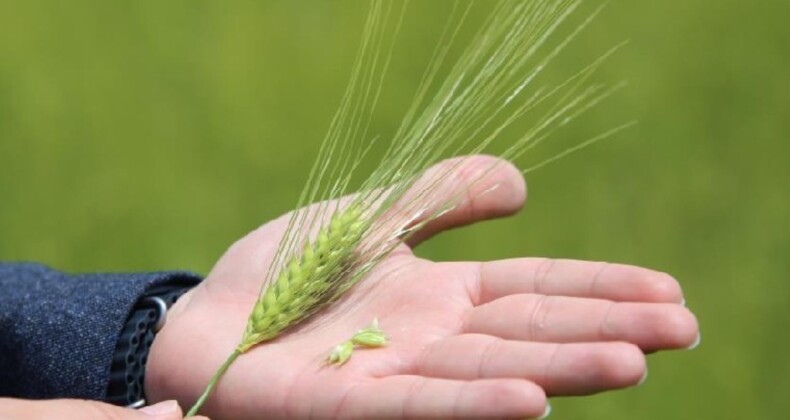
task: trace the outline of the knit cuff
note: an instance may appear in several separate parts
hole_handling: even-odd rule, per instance
[[[148,290],[154,287],[175,283],[197,285],[201,278],[189,272],[169,272],[125,274],[117,273],[68,275],[37,264],[0,264],[0,395],[25,398],[76,398],[100,400],[105,398],[113,355],[123,325],[136,301]]]

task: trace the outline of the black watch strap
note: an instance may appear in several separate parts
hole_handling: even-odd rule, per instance
[[[164,324],[167,311],[179,297],[191,288],[193,284],[170,284],[155,287],[146,292],[135,304],[120,335],[113,357],[110,372],[110,377],[105,401],[113,404],[133,408],[137,408],[146,404],[143,388],[145,369],[149,352],[155,336]]]

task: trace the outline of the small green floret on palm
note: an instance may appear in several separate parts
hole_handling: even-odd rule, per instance
[[[379,326],[377,318],[370,325],[360,330],[356,333],[348,340],[334,347],[327,360],[328,364],[339,365],[343,365],[349,360],[353,353],[353,351],[356,347],[373,348],[385,347],[389,343],[389,338]]]

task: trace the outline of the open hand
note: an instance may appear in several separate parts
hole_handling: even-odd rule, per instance
[[[430,223],[381,263],[340,302],[311,319],[308,324],[247,352],[232,365],[201,412],[213,418],[482,418],[540,417],[547,410],[547,396],[580,395],[637,385],[646,375],[645,352],[692,347],[700,335],[695,317],[684,305],[679,284],[669,275],[637,267],[597,262],[529,258],[488,262],[435,262],[417,258],[410,249],[443,230],[514,213],[522,207],[527,191],[519,171],[504,163],[477,185],[469,181],[495,159],[481,156],[468,159],[455,173],[446,195],[468,190],[470,199],[451,212]],[[146,393],[152,401],[176,398],[186,408],[194,402],[220,364],[237,346],[267,270],[288,223],[288,215],[266,224],[235,243],[219,261],[205,281],[176,302],[152,348],[146,375]],[[371,322],[375,317],[392,340],[386,348],[357,350],[344,366],[328,366],[325,361],[331,349]]]

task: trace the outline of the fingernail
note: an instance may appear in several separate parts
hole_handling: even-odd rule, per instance
[[[701,343],[701,333],[698,333],[696,340],[689,346],[685,349],[688,350],[692,350],[697,348]]]
[[[543,414],[539,418],[539,420],[541,420],[545,419],[549,417],[552,411],[552,406],[547,401],[546,407]]]
[[[643,375],[637,384],[637,386],[639,386],[643,385],[646,381],[648,377],[648,370],[646,367]]]
[[[680,303],[681,306],[686,307],[686,301],[685,297],[683,297]]]
[[[174,400],[168,400],[152,405],[141,408],[139,411],[150,416],[160,416],[174,414],[178,412],[179,408],[178,403]]]

